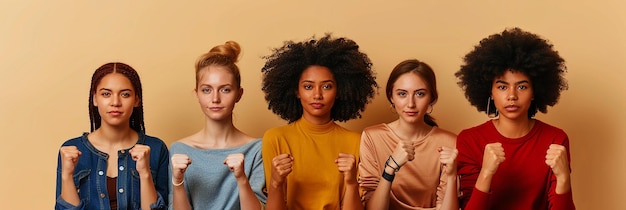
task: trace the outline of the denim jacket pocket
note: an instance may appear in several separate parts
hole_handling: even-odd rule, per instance
[[[90,185],[90,177],[91,169],[85,169],[75,173],[73,176],[76,187],[79,197],[85,204],[86,207],[89,202]]]

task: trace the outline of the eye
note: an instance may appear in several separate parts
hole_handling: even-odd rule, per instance
[[[111,95],[111,93],[109,92],[103,92],[100,94],[104,97],[110,97]]]
[[[229,88],[222,88],[220,91],[220,92],[225,93],[230,93],[231,91],[231,89]]]
[[[331,89],[334,87],[330,84],[324,84],[323,87],[323,89]]]
[[[211,89],[209,88],[203,88],[200,90],[204,93],[208,93],[206,94],[211,93]]]
[[[529,87],[525,85],[521,85],[517,87],[519,88],[517,89],[524,90],[528,88]]]
[[[421,97],[425,96],[426,94],[426,93],[422,91],[419,91],[415,93],[416,96]]]
[[[406,97],[407,95],[408,94],[404,91],[401,91],[397,92],[397,95],[402,98]]]
[[[132,95],[128,92],[125,92],[121,93],[121,96],[125,98],[127,98],[131,96]]]
[[[312,89],[312,85],[308,84],[304,84],[306,85],[303,85],[303,88],[307,90],[311,90]]]
[[[503,85],[500,85],[496,87],[500,90],[506,90],[507,88],[507,87]]]

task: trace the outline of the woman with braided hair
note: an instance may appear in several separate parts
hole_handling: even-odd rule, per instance
[[[288,41],[266,58],[266,63],[263,69],[263,90],[270,109],[290,124],[270,129],[264,134],[262,150],[268,191],[267,209],[277,210],[288,209],[363,209],[360,199],[357,174],[360,134],[337,125],[335,121],[345,121],[359,117],[374,95],[377,87],[371,63],[367,55],[359,51],[359,46],[352,40],[345,38],[333,38],[328,34],[322,38],[301,42]]]
[[[57,167],[56,198],[55,209],[166,209],[167,203],[169,177],[168,173],[169,159],[168,149],[162,140],[145,134],[142,91],[140,79],[136,71],[128,65],[123,63],[107,63],[98,68],[93,74],[89,96],[89,109],[91,125],[91,133],[85,133],[79,137],[68,140],[60,147]]]

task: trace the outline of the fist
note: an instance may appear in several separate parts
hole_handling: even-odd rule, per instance
[[[409,141],[400,141],[396,147],[392,155],[397,164],[397,168],[403,166],[406,162],[411,161],[414,159],[415,155],[415,146],[413,142]]]
[[[339,153],[339,157],[335,160],[335,164],[337,165],[339,172],[341,172],[344,176],[344,182],[354,184],[352,183],[356,183],[357,170],[356,163],[356,159],[354,155],[350,154],[343,153]]]
[[[226,157],[224,161],[224,163],[234,175],[237,178],[241,178],[241,177],[245,178],[245,174],[243,169],[244,167],[244,155],[240,153],[235,153],[237,154],[231,154]]]
[[[495,174],[500,163],[502,163],[505,159],[505,153],[501,143],[497,142],[499,143],[491,143],[486,145],[485,148],[483,159],[483,164],[482,166],[484,171],[491,175]]]
[[[566,148],[562,145],[555,144],[551,144],[548,149],[546,153],[546,158],[545,163],[550,166],[554,174],[558,178],[562,176],[569,175],[570,171],[569,170],[569,163]]]
[[[192,161],[186,154],[173,154],[171,158],[172,172],[172,178],[175,182],[173,183],[180,183],[182,182],[184,178],[184,174],[189,165],[193,162]]]
[[[78,150],[76,146],[62,146],[59,151],[61,159],[62,168],[62,172],[64,175],[68,175],[72,176],[78,161],[82,153]]]
[[[445,173],[450,176],[454,176],[456,175],[458,150],[456,148],[440,147],[438,150],[440,154],[440,161],[445,167]]]
[[[133,160],[136,161],[136,169],[139,174],[144,176],[150,174],[150,147],[146,145],[136,144],[129,152]]]
[[[289,154],[282,154],[275,156],[272,160],[272,182],[275,182],[275,184],[281,184],[285,181],[286,176],[292,172],[293,162],[293,157]]]

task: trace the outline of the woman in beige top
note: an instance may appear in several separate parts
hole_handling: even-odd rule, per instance
[[[360,185],[363,192],[362,199],[367,209],[458,209],[456,171],[456,164],[457,150],[455,149],[456,135],[438,127],[434,120],[430,115],[438,98],[435,75],[431,68],[425,63],[413,59],[403,61],[396,66],[391,73],[386,88],[386,95],[392,107],[399,118],[393,122],[376,125],[364,129],[361,139],[360,152]]]

